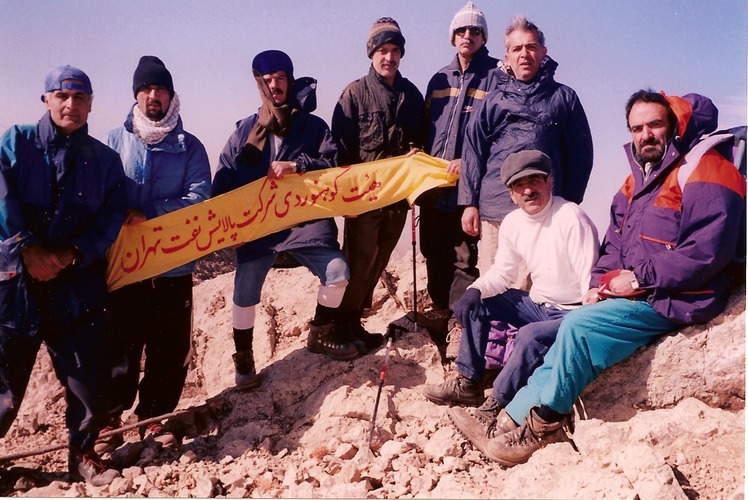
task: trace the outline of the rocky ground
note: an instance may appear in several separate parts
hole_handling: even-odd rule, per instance
[[[243,393],[233,390],[231,323],[232,272],[207,279],[227,269],[215,261],[197,273],[204,281],[196,286],[192,365],[180,408],[199,406],[199,410],[174,419],[169,425],[184,437],[178,449],[165,449],[152,441],[140,442],[135,431],[126,433],[127,443],[111,456],[122,472],[110,485],[99,487],[67,481],[65,451],[57,451],[0,464],[0,496],[67,496],[289,497],[422,498],[744,498],[745,288],[736,292],[726,313],[708,325],[687,328],[604,373],[584,394],[588,419],[578,421],[574,437],[578,452],[568,443],[553,444],[535,454],[528,463],[508,470],[486,461],[455,431],[444,408],[431,404],[419,392],[424,383],[439,383],[453,371],[424,329],[404,334],[394,344],[369,452],[369,429],[385,350],[348,362],[335,361],[306,351],[307,321],[312,317],[318,283],[304,268],[273,270],[265,286],[256,329],[255,354],[265,380],[258,390]],[[42,349],[19,418],[0,444],[1,456],[65,441],[64,394]],[[364,323],[370,331],[384,332],[389,322],[403,316],[413,303],[412,265],[407,257],[394,264],[376,292],[373,310]],[[425,301],[425,265],[418,263],[418,301]]]

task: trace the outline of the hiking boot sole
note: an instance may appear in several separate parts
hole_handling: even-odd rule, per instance
[[[359,356],[359,351],[355,347],[352,351],[346,352],[336,352],[313,345],[308,345],[307,348],[310,352],[317,354],[321,354],[326,356],[334,360],[342,361],[346,361],[354,359]]]
[[[473,417],[465,408],[458,407],[448,409],[448,414],[451,420],[461,435],[472,444],[471,445],[485,456],[488,457],[488,445],[489,439],[485,434],[484,427],[477,418]]]
[[[263,380],[263,376],[259,374],[245,374],[236,374],[235,379],[235,389],[242,391],[248,391],[256,388],[260,386]]]

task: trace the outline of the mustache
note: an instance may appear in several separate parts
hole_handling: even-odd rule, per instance
[[[650,139],[644,140],[640,142],[640,146],[657,146],[661,144],[661,142],[656,138],[652,138]]]
[[[538,198],[539,194],[537,191],[533,191],[533,192],[527,195],[523,195],[523,201],[528,202],[528,201],[532,201]]]

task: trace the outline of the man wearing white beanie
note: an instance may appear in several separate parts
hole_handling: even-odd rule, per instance
[[[448,172],[460,173],[465,126],[473,115],[474,110],[487,94],[487,73],[497,67],[498,59],[490,56],[486,47],[488,27],[485,15],[469,0],[454,16],[449,26],[449,39],[457,52],[453,60],[434,75],[428,85],[426,95],[429,129],[426,151],[431,155],[449,160]],[[462,208],[457,206],[457,187],[450,187],[430,191],[419,200],[421,249],[427,263],[428,288],[433,304],[433,309],[417,316],[418,322],[438,334],[444,334],[457,323],[452,317],[452,305],[478,276],[477,261],[477,249],[478,237],[466,234],[461,227]],[[447,358],[456,358],[460,335],[456,332],[453,348],[447,347]]]

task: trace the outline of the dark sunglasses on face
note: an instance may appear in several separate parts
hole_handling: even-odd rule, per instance
[[[466,30],[472,36],[477,36],[482,34],[483,32],[481,28],[475,27],[462,27],[455,30],[455,34],[462,36],[466,33]]]

